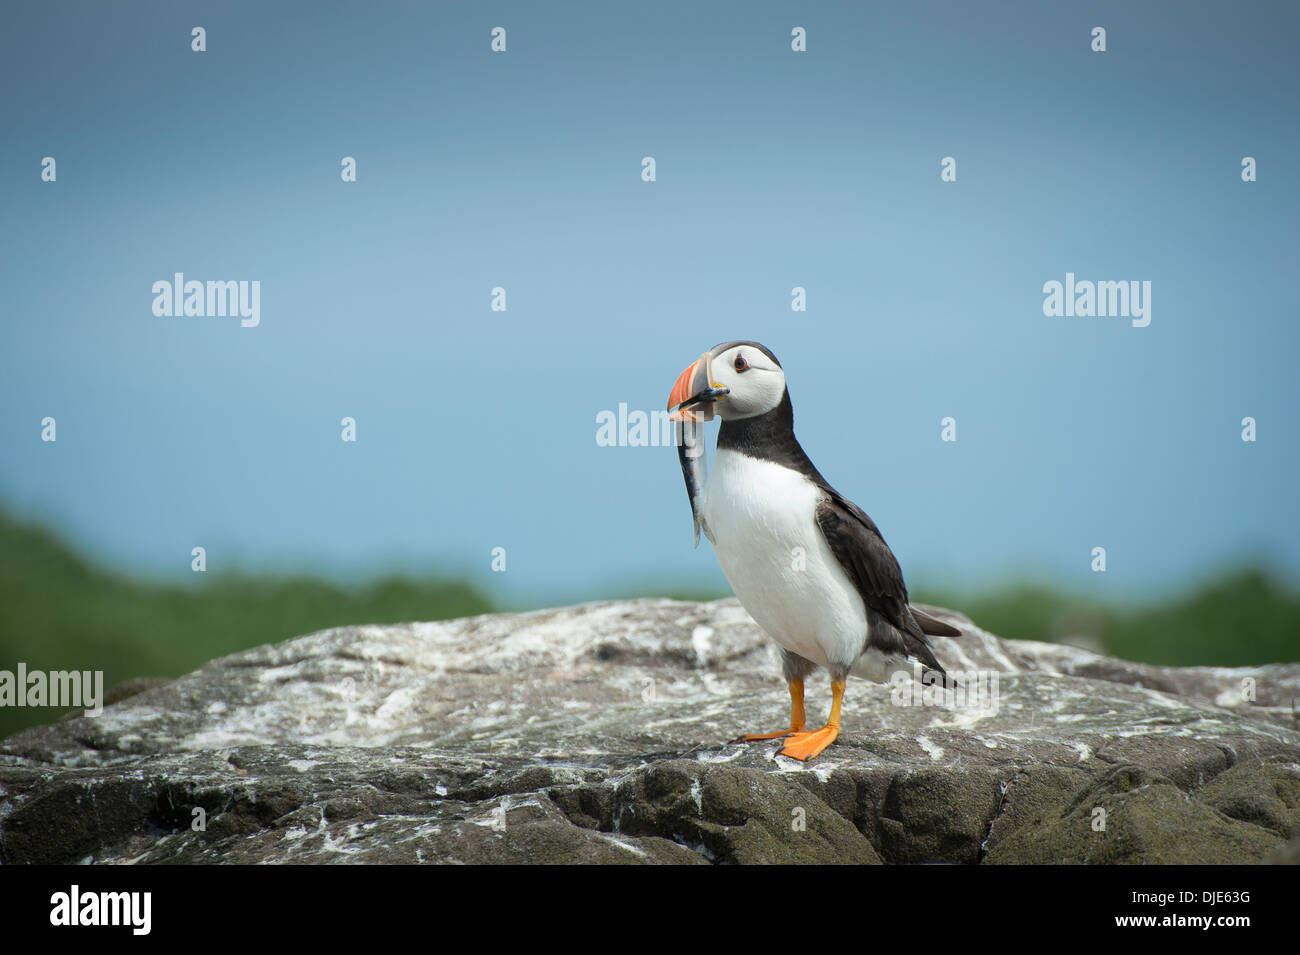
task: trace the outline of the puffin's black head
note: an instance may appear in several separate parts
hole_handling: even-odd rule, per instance
[[[724,420],[735,420],[764,414],[779,406],[787,389],[784,374],[779,362],[770,350],[755,341],[732,341],[717,345],[698,359],[680,375],[670,395],[668,406],[672,420],[711,420],[714,410]]]

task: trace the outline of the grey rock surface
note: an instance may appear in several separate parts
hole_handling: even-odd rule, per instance
[[[788,703],[773,647],[734,599],[696,604],[648,598],[434,623],[339,628],[222,658],[176,681],[127,687],[99,718],[73,717],[0,740],[0,862],[777,863],[1038,863],[1251,862],[1295,859],[1283,845],[1300,835],[1299,664],[1240,669],[1155,667],[1119,661],[1063,645],[999,639],[949,611],[934,611],[964,627],[965,637],[935,640],[947,668],[997,679],[996,707],[900,705],[890,686],[850,680],[840,740],[808,765],[775,755],[780,742],[729,744],[740,733],[776,730],[786,722]],[[820,724],[830,700],[824,676],[808,687],[809,721]]]

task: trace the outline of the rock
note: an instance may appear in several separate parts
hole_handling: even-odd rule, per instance
[[[1200,793],[1201,800],[1228,817],[1258,825],[1287,838],[1300,837],[1300,765],[1256,761],[1235,766],[1212,779]]]
[[[987,864],[1204,864],[1257,862],[1280,844],[1276,834],[1255,825],[1232,820],[1178,788],[1165,778],[1135,766],[1119,766],[1083,789],[1064,809],[1044,809],[989,850]]]
[[[937,654],[949,669],[996,680],[996,708],[901,705],[886,685],[851,681],[838,743],[807,765],[775,755],[780,743],[728,744],[738,734],[783,726],[788,703],[772,646],[734,599],[700,604],[648,599],[434,623],[339,628],[236,654],[174,681],[134,683],[96,718],[77,715],[0,740],[0,863],[80,862],[784,863],[1235,862],[1288,858],[1282,844],[1300,834],[1300,732],[1291,705],[1300,694],[1300,664],[1239,669],[1149,667],[1061,645],[998,639],[948,611],[933,611],[967,630],[960,640],[938,639]],[[829,695],[824,676],[807,687],[810,721],[823,718]]]
[[[663,760],[614,781],[554,789],[549,794],[575,824],[604,831],[640,836],[659,836],[687,846],[711,862],[754,863],[880,864],[881,860],[868,841],[854,825],[796,782],[759,770],[722,764],[686,760]]]
[[[1300,837],[1290,841],[1272,852],[1262,860],[1262,864],[1275,865],[1300,865]]]

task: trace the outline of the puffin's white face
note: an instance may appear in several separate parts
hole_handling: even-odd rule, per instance
[[[717,385],[729,389],[728,393],[716,402],[716,414],[725,421],[762,415],[780,405],[786,386],[783,370],[764,351],[749,344],[733,344],[714,354],[711,366],[712,377]]]
[[[751,342],[735,341],[716,346],[682,372],[672,390],[668,404],[671,420],[710,421],[715,410],[721,418],[734,420],[757,416],[775,409],[781,403],[786,387],[783,371],[764,349]]]

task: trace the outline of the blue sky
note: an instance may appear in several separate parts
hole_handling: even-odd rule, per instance
[[[1300,86],[1299,14],[1291,3],[1173,4],[676,4],[540,7],[536,4],[131,4],[6,4],[0,32],[3,316],[0,322],[0,501],[19,514],[47,521],[114,569],[183,579],[195,544],[207,547],[209,569],[306,570],[357,581],[385,571],[466,573],[505,603],[561,601],[680,582],[726,590],[707,543],[691,551],[689,508],[672,448],[596,446],[596,415],[606,408],[661,409],[678,371],[715,342],[746,337],[769,344],[786,367],[800,440],[829,480],[877,519],[914,588],[977,587],[1030,576],[1096,596],[1155,594],[1248,559],[1300,580],[1296,511],[1298,185],[1286,162],[1300,151],[1295,99]],[[259,280],[262,322],[153,316],[151,285],[180,272],[195,280]],[[1070,272],[1082,279],[1151,281],[1152,322],[1043,316],[1043,285]],[[357,158],[358,182],[340,181],[341,157]],[[492,27],[507,28],[507,53],[489,51]],[[790,51],[791,27],[806,27],[808,52]],[[1241,182],[1241,157],[1257,158],[1258,182]],[[943,156],[957,158],[957,182],[939,182]],[[58,442],[40,442],[40,420],[56,417]],[[1107,573],[1090,572],[1092,547],[1107,548]],[[1107,53],[1090,51],[1090,29],[1107,28]],[[808,312],[790,311],[792,287],[807,288]],[[507,548],[507,573],[488,571],[495,546]],[[358,441],[340,441],[341,417],[357,419]],[[190,50],[191,27],[207,29],[207,52]],[[40,181],[42,157],[56,157],[57,182]],[[1258,420],[1258,441],[1240,440],[1242,417]],[[657,181],[641,181],[641,157],[656,157]],[[939,440],[943,417],[957,419],[957,442]],[[507,311],[490,310],[492,287],[507,289]]]

